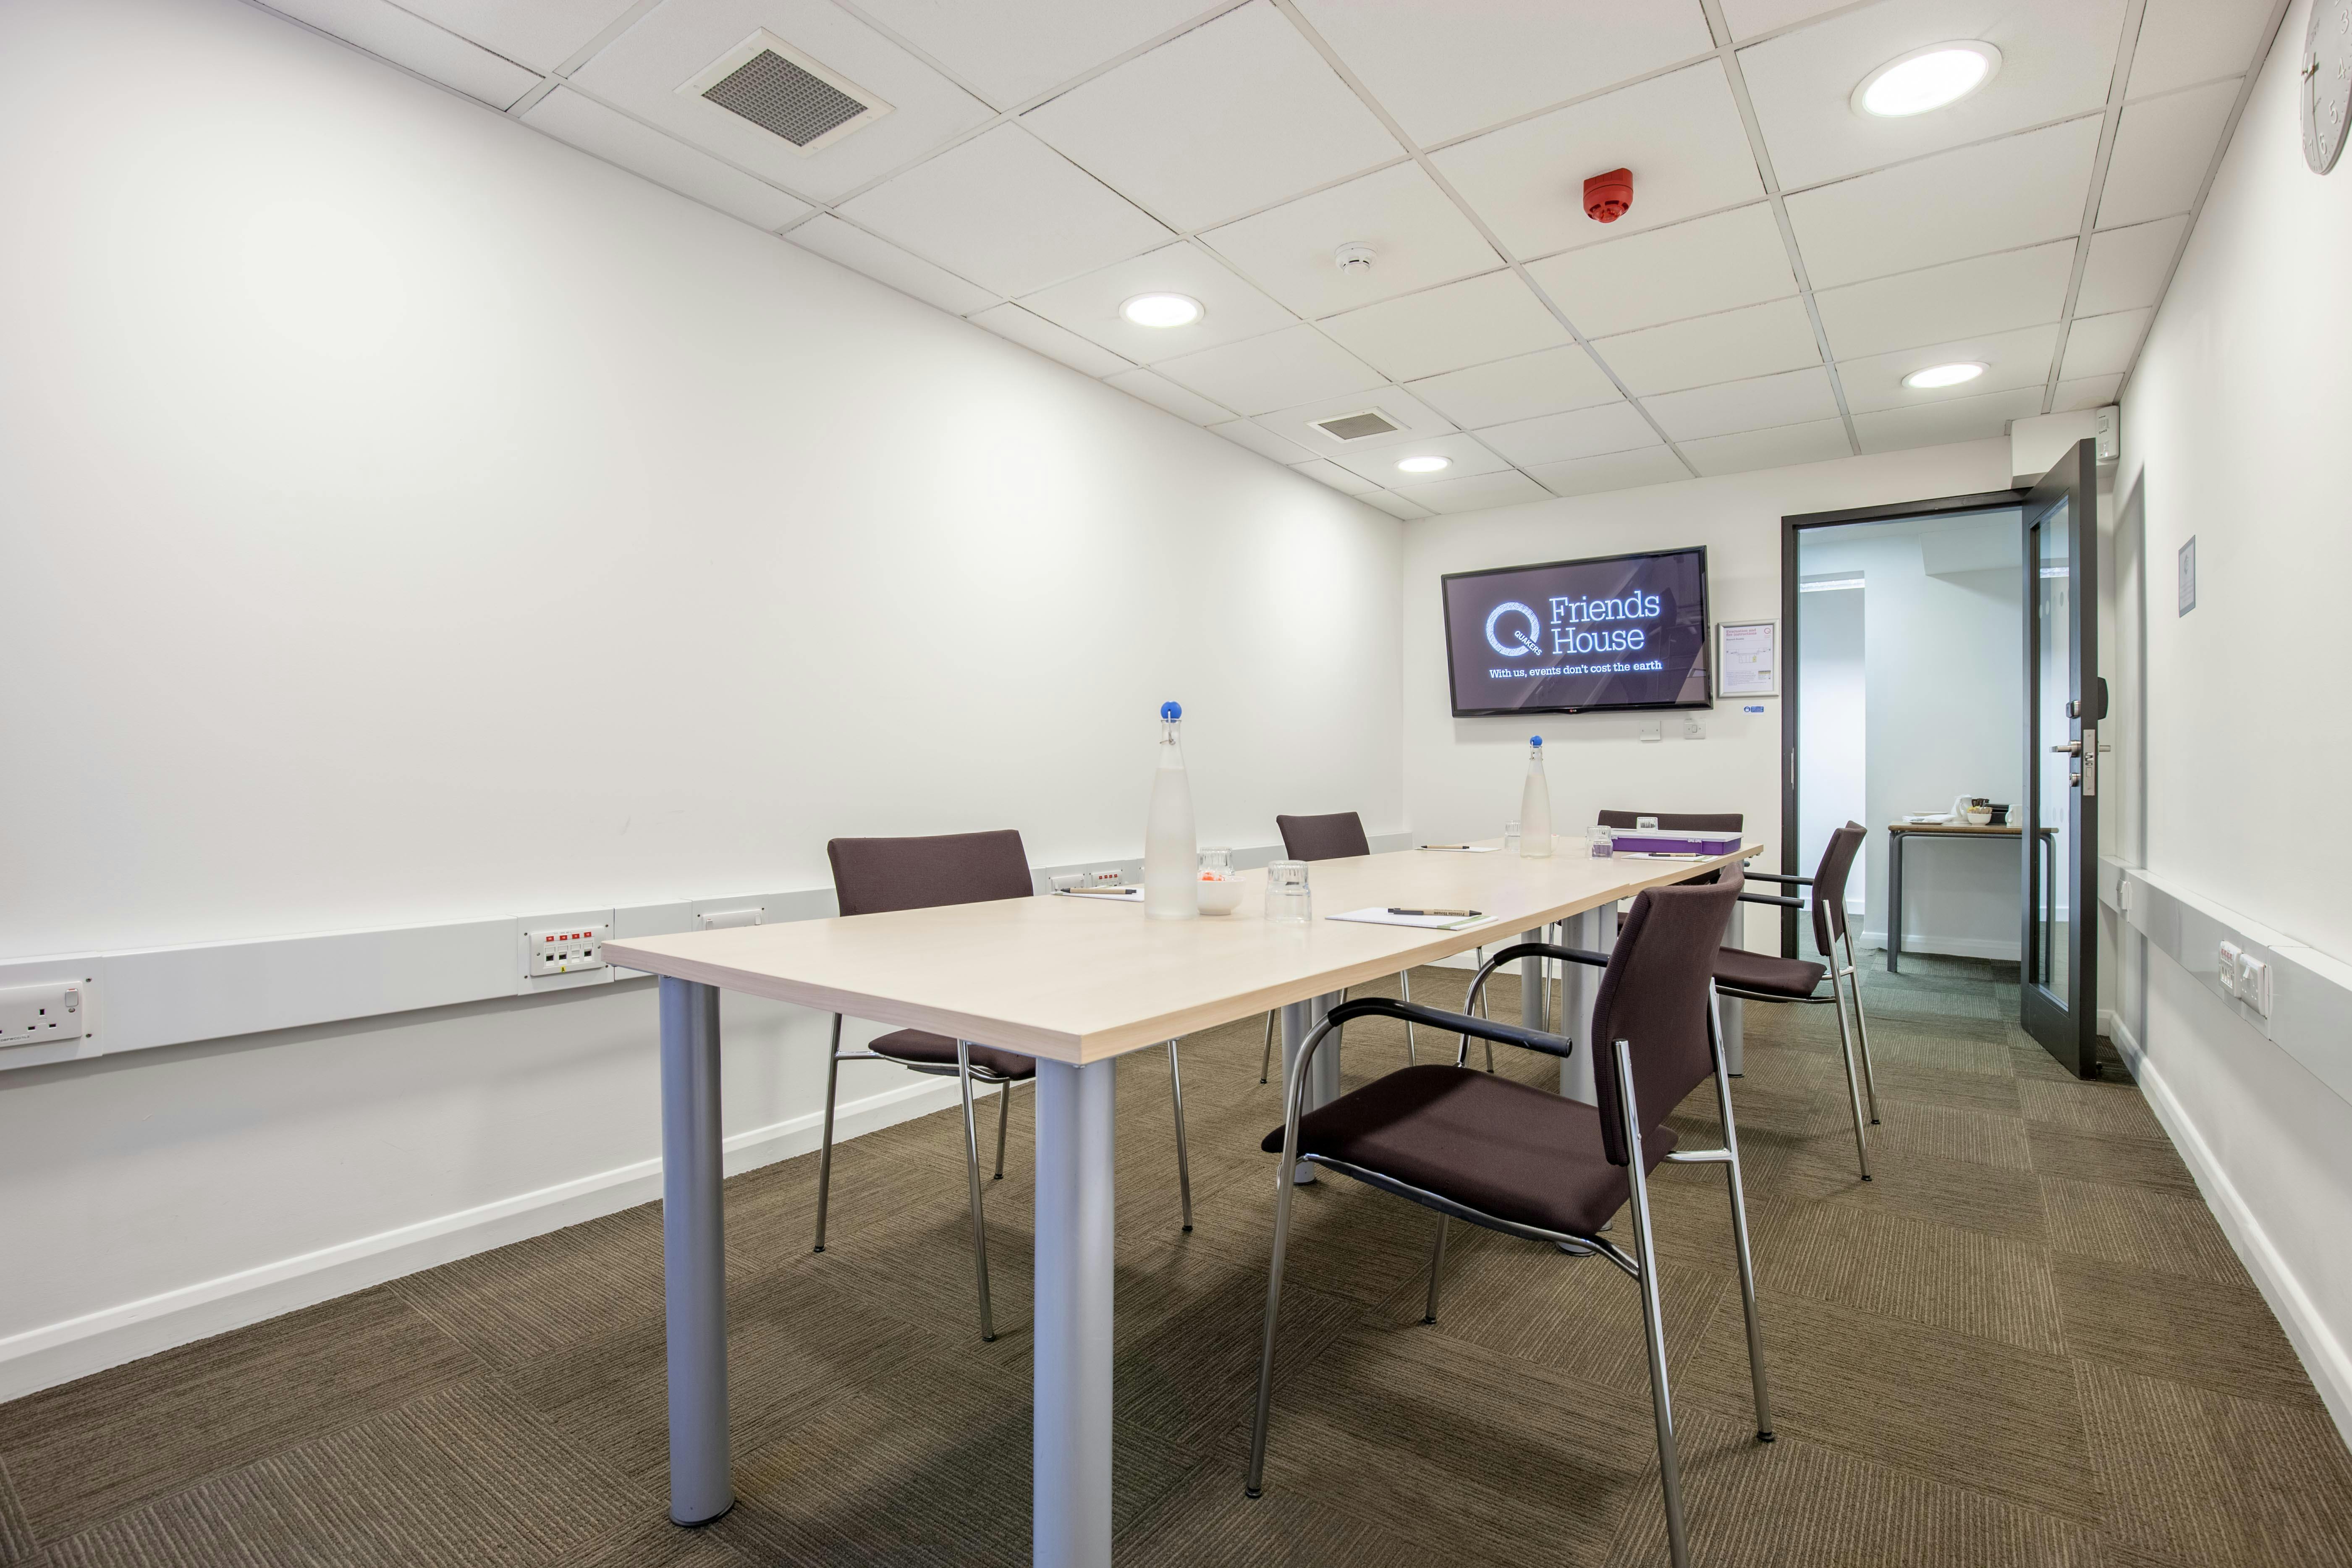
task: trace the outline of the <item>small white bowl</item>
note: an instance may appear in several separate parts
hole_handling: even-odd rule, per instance
[[[1225,916],[1234,911],[1242,902],[1245,884],[1238,879],[1202,880],[1196,883],[1199,912],[1205,916]]]
[[[1965,814],[1967,822],[1973,826],[1988,826],[1990,822],[1992,814],[1988,810],[1969,810]]]

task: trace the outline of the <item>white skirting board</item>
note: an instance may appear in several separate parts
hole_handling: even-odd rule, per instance
[[[453,1214],[449,1214],[0,1339],[0,1402],[438,1265],[656,1200],[661,1192],[660,1161],[650,1159]],[[924,1078],[837,1108],[837,1142],[955,1105],[960,1098],[954,1080]],[[817,1150],[823,1134],[820,1110],[727,1137],[725,1171],[730,1176]]]
[[[2143,1096],[2189,1167],[2200,1191],[2256,1286],[2281,1323],[2345,1441],[2352,1446],[2352,1356],[2326,1325],[2308,1292],[2295,1276],[2185,1110],[2120,1016],[2111,1023],[2109,1036],[2137,1080]]]

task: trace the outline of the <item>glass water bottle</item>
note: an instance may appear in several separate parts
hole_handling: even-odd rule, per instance
[[[1161,704],[1162,731],[1152,787],[1146,834],[1144,882],[1146,919],[1180,920],[1198,918],[1197,849],[1192,804],[1180,743],[1181,704],[1172,700]]]
[[[1553,852],[1551,802],[1544,766],[1542,737],[1531,736],[1528,765],[1521,802],[1519,851],[1523,858],[1549,858]]]

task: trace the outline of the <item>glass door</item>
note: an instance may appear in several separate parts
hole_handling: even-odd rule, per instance
[[[2026,800],[2012,818],[2021,827],[2021,1025],[2053,1056],[2079,1076],[2095,1076],[2095,923],[2088,900],[2096,884],[2097,722],[2105,717],[2105,686],[2095,674],[2095,460],[2093,442],[2079,442],[2031,491],[2023,509],[2025,590]]]

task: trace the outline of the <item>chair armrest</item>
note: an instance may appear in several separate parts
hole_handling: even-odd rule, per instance
[[[1763,872],[1748,868],[1744,874],[1746,879],[1773,882],[1788,885],[1811,886],[1814,879],[1811,878]]]
[[[1804,900],[1796,897],[1743,893],[1738,896],[1738,901],[1798,910],[1804,908]]]
[[[1560,1058],[1570,1057],[1573,1049],[1572,1040],[1541,1031],[1380,995],[1349,1000],[1330,1009],[1328,1018],[1336,1026],[1364,1016],[1388,1016],[1443,1030],[1516,1046]]]
[[[1610,961],[1606,954],[1545,942],[1522,942],[1508,946],[1499,951],[1486,961],[1490,969],[1524,957],[1543,957],[1605,968]]]

